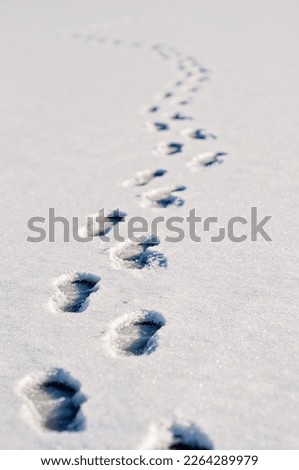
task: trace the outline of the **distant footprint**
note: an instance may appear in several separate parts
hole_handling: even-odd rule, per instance
[[[159,111],[159,106],[155,105],[153,106],[151,106],[148,110],[148,112],[153,113],[155,113]]]
[[[120,222],[124,221],[127,214],[117,209],[113,210],[103,209],[92,215],[87,218],[87,225],[83,227],[79,231],[79,235],[83,238],[91,237],[102,236],[108,233],[112,228],[112,227]]]
[[[139,315],[129,315],[124,318],[118,319],[112,326],[107,336],[107,344],[109,348],[115,355],[128,356],[133,356],[148,355],[152,353],[156,350],[158,343],[158,337],[157,333],[165,324],[165,320],[159,312],[143,310]]]
[[[215,153],[211,152],[206,152],[195,157],[190,161],[192,162],[187,163],[187,165],[190,169],[193,172],[197,171],[200,167],[206,167],[214,165],[223,163],[223,160],[220,160],[220,157],[226,155],[226,153],[222,152]]]
[[[190,116],[183,115],[182,113],[178,112],[174,114],[169,117],[173,120],[177,120],[181,121],[186,120],[192,120],[194,119]]]
[[[177,103],[182,106],[186,106],[192,102],[191,98],[187,100],[182,100]]]
[[[148,123],[147,126],[149,130],[154,131],[165,131],[169,130],[169,125],[167,123],[163,122],[155,122],[151,123]]]
[[[142,194],[142,205],[145,207],[152,206],[150,207],[165,208],[170,205],[181,206],[184,204],[184,200],[173,194],[174,193],[183,191],[187,188],[184,186],[168,186],[165,187],[149,191]]]
[[[182,135],[189,137],[193,139],[203,140],[212,139],[216,139],[216,136],[210,133],[208,133],[203,129],[185,129],[182,131]]]
[[[156,153],[158,155],[163,155],[161,156],[168,155],[174,155],[182,152],[183,148],[184,145],[182,143],[174,142],[165,143],[167,142],[162,142],[158,144],[157,148],[154,153]]]
[[[62,432],[76,432],[84,430],[85,420],[81,410],[81,405],[88,399],[80,392],[81,386],[80,382],[76,380],[67,372],[62,369],[52,368],[43,377],[33,376],[26,377],[20,384],[20,391],[25,399],[27,406],[27,415],[29,411],[32,418],[37,421],[42,428],[49,431]]]
[[[98,284],[100,280],[100,277],[89,273],[74,273],[76,274],[64,275],[57,279],[56,283],[56,291],[50,302],[50,306],[53,311],[58,312],[76,313],[84,311],[87,307],[89,296],[98,290]]]
[[[163,254],[150,249],[150,247],[157,246],[160,242],[157,237],[149,236],[144,238],[144,240],[139,242],[129,241],[122,243],[120,243],[111,250],[111,259],[115,267],[120,268],[134,269],[153,268],[163,268],[167,267],[167,260]]]
[[[128,180],[123,183],[123,186],[127,187],[138,186],[143,186],[147,184],[152,180],[157,177],[160,177],[164,175],[167,171],[168,170],[162,169],[158,169],[153,171],[151,170],[145,170],[137,172],[132,179]]]

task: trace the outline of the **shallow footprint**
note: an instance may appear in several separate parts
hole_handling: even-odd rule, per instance
[[[159,106],[155,105],[153,106],[151,106],[148,110],[149,113],[155,113],[159,111]]]
[[[151,206],[149,207],[165,208],[169,206],[169,205],[182,206],[184,203],[183,199],[182,199],[172,193],[184,191],[186,190],[186,186],[168,186],[146,192],[142,194],[142,205],[145,207]]]
[[[180,120],[178,121],[187,120],[192,120],[194,119],[190,116],[183,115],[182,113],[178,112],[174,114],[169,117],[173,120]]]
[[[21,382],[20,391],[25,398],[30,412],[34,419],[38,421],[39,425],[45,430],[59,432],[77,432],[84,429],[85,419],[81,410],[81,405],[88,399],[80,392],[81,386],[80,382],[76,380],[67,372],[59,368],[52,368],[45,375],[40,377],[32,376],[27,377]]]
[[[214,450],[213,442],[210,439],[195,423],[183,420],[183,423],[174,422],[173,424],[169,424],[163,420],[161,423],[151,425],[147,436],[140,447],[141,449],[154,450]]]
[[[207,152],[202,154],[201,154],[193,158],[187,165],[190,169],[192,172],[196,172],[199,168],[203,167],[207,167],[223,163],[223,160],[220,160],[220,157],[226,155],[226,153],[222,152],[215,153],[213,152]]]
[[[154,131],[165,131],[169,130],[169,125],[167,123],[163,122],[155,122],[151,123],[148,123],[147,126],[149,130]]]
[[[210,133],[208,133],[203,129],[186,129],[182,131],[182,135],[189,137],[193,139],[203,140],[212,139],[216,139],[216,136]]]
[[[111,259],[115,267],[120,268],[133,269],[154,268],[163,268],[167,267],[167,260],[163,254],[150,249],[150,247],[157,246],[160,242],[158,238],[153,236],[143,237],[142,241],[136,242],[130,240],[126,242],[120,243],[111,250]]]
[[[157,333],[165,324],[165,320],[159,312],[143,310],[138,316],[128,316],[119,320],[113,324],[111,330],[108,334],[107,342],[109,347],[116,355],[131,356],[149,355],[156,350],[158,343],[158,337]]]
[[[50,302],[50,306],[53,311],[75,313],[84,311],[87,307],[89,296],[98,290],[98,284],[100,280],[100,277],[89,273],[76,273],[62,276],[56,281],[56,292]]]
[[[128,180],[123,183],[123,186],[127,187],[138,186],[143,186],[149,183],[154,178],[163,176],[167,171],[168,170],[162,169],[158,169],[153,171],[151,170],[145,170],[137,172],[132,179]]]
[[[106,209],[101,209],[96,213],[92,215],[87,218],[87,225],[80,228],[79,233],[80,237],[85,238],[91,237],[102,236],[108,233],[112,228],[112,227],[120,222],[124,221],[127,214],[119,209],[112,210]]]

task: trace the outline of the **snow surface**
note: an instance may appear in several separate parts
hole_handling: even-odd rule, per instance
[[[2,449],[109,449],[169,448],[173,438],[183,433],[188,443],[219,449],[298,449],[298,216],[298,140],[299,115],[294,104],[299,93],[298,1],[256,0],[247,3],[236,0],[110,0],[0,1],[0,88],[1,274],[0,445]],[[186,216],[193,207],[201,217],[218,216],[223,225],[233,216],[249,217],[251,207],[257,207],[259,216],[272,215],[268,228],[272,241],[233,243],[227,238],[220,243],[211,243],[209,234],[202,232],[202,243],[191,242],[188,236],[179,243],[165,242],[166,228],[159,225],[157,250],[167,262],[162,266],[144,265],[142,269],[116,268],[111,255],[119,244],[101,241],[97,236],[90,243],[64,242],[62,228],[57,231],[56,242],[28,243],[27,220],[34,216],[48,217],[49,208],[67,218],[78,217],[82,228],[87,216],[106,206],[129,214],[119,225],[124,234],[129,217]],[[141,318],[142,312],[155,312],[165,323],[151,338],[156,349],[150,354],[117,354],[119,340],[128,346],[127,332],[138,338],[139,324],[130,332],[130,322],[118,331],[123,319]],[[66,414],[74,402],[72,395],[80,392],[80,429],[71,415],[64,417],[63,426],[70,424],[68,433],[44,429],[47,415],[55,406],[38,387],[48,379]],[[100,279],[94,291],[64,284],[65,306],[82,299],[82,309],[48,308],[61,280],[80,280],[81,272],[88,279]],[[183,204],[141,205],[142,193],[185,185]],[[214,155],[223,152],[222,164],[203,166],[198,155]],[[183,143],[182,152],[168,154],[169,143]],[[208,138],[194,139],[188,129],[201,129]],[[168,170],[158,178],[152,177],[160,168]],[[150,323],[144,334],[151,336]]]

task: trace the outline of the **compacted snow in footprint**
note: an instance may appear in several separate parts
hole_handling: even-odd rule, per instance
[[[296,40],[299,6],[290,0],[240,2],[197,0],[157,2],[117,0],[105,2],[77,0],[12,2],[0,2],[1,107],[0,120],[0,186],[3,227],[0,232],[2,250],[0,296],[2,347],[0,361],[0,447],[6,449],[128,449],[197,450],[228,449],[297,449],[298,443],[297,403],[299,386],[296,372],[299,341],[297,336],[298,272],[295,264],[297,220],[293,213],[298,204],[298,121],[293,98],[298,95],[298,45]],[[252,215],[252,208],[257,208],[257,221]]]

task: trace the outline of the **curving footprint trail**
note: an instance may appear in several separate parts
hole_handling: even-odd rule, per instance
[[[200,88],[201,83],[209,79],[208,72],[195,57],[185,55],[174,48],[163,44],[150,45],[151,50],[164,60],[174,60],[179,75],[171,88],[161,93],[159,102],[147,107],[147,114],[155,118],[147,124],[148,131],[169,135],[171,131],[180,132],[183,142],[171,140],[157,143],[156,154],[161,157],[184,154],[187,139],[192,139],[196,141],[213,140],[217,137],[201,128],[180,128],[183,123],[194,120],[191,114],[181,112],[179,107],[184,106],[184,112]],[[42,377],[27,377],[22,383],[22,394],[33,419],[37,420],[43,429],[58,432],[76,432],[84,429],[85,420],[80,407],[87,399],[81,392],[81,384],[62,369],[51,369]],[[149,355],[155,351],[158,345],[160,329],[165,326],[166,322],[161,314],[155,311],[143,310],[139,315],[129,316],[118,319],[112,326],[107,336],[107,345],[116,356],[128,357]],[[98,290],[100,277],[89,273],[77,273],[60,277],[56,282],[56,290],[50,301],[51,309],[58,312],[75,313],[86,310],[90,296]],[[163,254],[152,249],[160,243],[158,237],[148,236],[139,241],[120,243],[110,250],[111,261],[114,267],[129,270],[149,268],[167,268],[167,259]],[[166,448],[173,450],[205,450],[214,448],[211,443],[194,424],[186,427],[174,423],[169,430],[171,438]],[[175,194],[186,190],[186,185],[175,186],[171,185],[145,192],[139,196],[142,205],[160,209],[170,206],[182,206],[184,201]],[[100,237],[110,231],[112,227],[125,219],[127,214],[116,209],[95,214],[89,217],[87,225],[81,228],[80,236]],[[155,179],[164,176],[167,170],[163,169],[150,170],[146,169],[138,172],[130,179],[123,183],[124,187],[145,186]],[[188,165],[192,171],[202,167],[208,167],[221,162],[220,158],[224,153],[205,152],[194,156]],[[110,41],[105,37],[100,37],[94,34],[83,35],[75,32],[73,38],[105,44],[109,43],[118,47],[125,43],[118,37]],[[141,43],[134,41],[127,44],[131,47],[141,47]]]
[[[146,108],[149,116],[155,115],[155,119],[146,123],[147,129],[151,132],[156,132],[168,135],[169,131],[180,132],[185,142],[168,141],[157,144],[157,148],[152,152],[159,156],[171,156],[184,153],[185,144],[191,139],[199,142],[213,140],[217,139],[215,135],[200,128],[189,128],[181,129],[177,127],[186,122],[194,119],[192,114],[182,113],[179,108],[184,105],[184,109],[191,103],[196,93],[200,91],[203,83],[210,79],[209,72],[199,61],[195,56],[185,54],[174,47],[163,43],[150,44],[146,45],[136,41],[127,41],[115,38],[102,37],[95,33],[81,33],[75,32],[71,37],[85,41],[95,41],[101,44],[116,46],[141,47],[146,48],[161,59],[174,63],[177,74],[173,81],[173,85],[166,90],[160,93],[160,99]],[[192,161],[197,158],[195,154]],[[193,170],[192,163],[189,167]],[[218,156],[222,152],[217,152]],[[169,111],[172,107],[173,111]]]

